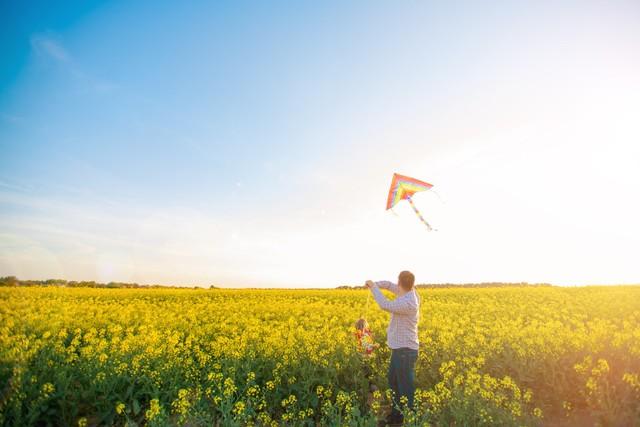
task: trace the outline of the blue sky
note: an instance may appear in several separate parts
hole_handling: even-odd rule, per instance
[[[0,44],[4,64],[0,69],[0,274],[22,277],[240,286],[330,286],[392,276],[402,269],[414,269],[421,282],[505,280],[548,281],[562,284],[639,282],[640,272],[631,254],[639,242],[636,165],[640,133],[640,7],[636,2],[496,3],[375,2],[271,3],[249,2],[137,2],[2,2]],[[416,196],[416,202],[439,227],[438,233],[425,233],[407,206],[398,206],[396,217],[382,208],[393,171],[434,183],[440,198],[428,193]]]

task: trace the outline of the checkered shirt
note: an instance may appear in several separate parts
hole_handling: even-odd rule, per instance
[[[391,313],[391,319],[387,331],[387,344],[391,349],[395,349],[405,347],[418,350],[419,346],[418,333],[418,324],[420,312],[420,300],[415,287],[409,292],[392,300],[388,300],[381,292],[379,288],[387,289],[397,295],[399,294],[399,289],[397,284],[387,281],[377,281],[371,289],[375,300],[382,309]]]

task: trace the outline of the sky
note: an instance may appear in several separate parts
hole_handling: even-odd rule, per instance
[[[330,287],[363,284],[365,280],[394,280],[402,269],[414,271],[417,283],[542,282],[564,285],[640,283],[640,189],[640,3],[633,1],[589,2],[374,2],[210,2],[118,1],[0,2],[0,276],[14,275],[21,279],[64,279],[230,287]],[[405,201],[385,211],[388,189],[394,172],[430,182],[435,190],[415,194],[415,204],[438,231],[428,232]]]

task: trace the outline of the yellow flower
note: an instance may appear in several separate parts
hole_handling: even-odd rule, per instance
[[[234,404],[233,413],[237,415],[239,415],[243,414],[245,410],[245,406],[244,402],[240,401],[239,401]]]
[[[149,409],[145,412],[145,417],[148,421],[152,421],[154,419],[159,415],[161,411],[161,407],[159,403],[159,399],[155,398],[150,401],[150,405]]]
[[[115,411],[116,409],[116,413],[121,415],[124,413],[125,409],[125,404],[121,402],[119,402],[116,406]]]
[[[224,382],[224,388],[223,393],[225,397],[229,397],[235,393],[237,389],[234,382],[232,378],[226,378]]]
[[[55,386],[51,383],[47,382],[48,383],[43,384],[41,388],[41,394],[46,398],[50,396],[55,390]]]
[[[174,412],[183,416],[186,415],[191,405],[188,399],[189,391],[186,389],[180,389],[178,393],[178,398],[173,401],[171,405]]]

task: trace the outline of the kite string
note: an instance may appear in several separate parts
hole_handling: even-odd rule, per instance
[[[407,199],[409,202],[414,211],[419,218],[427,227],[429,231],[432,231],[433,229],[428,222],[424,219],[422,215],[417,208],[413,202],[412,198],[411,197],[407,197]]]
[[[364,318],[366,319],[368,313],[369,303],[371,292],[369,288],[367,291],[367,299],[365,307],[365,313],[363,317]]]
[[[436,195],[440,201],[441,203],[445,204],[445,202],[435,190],[431,189],[430,191]]]

